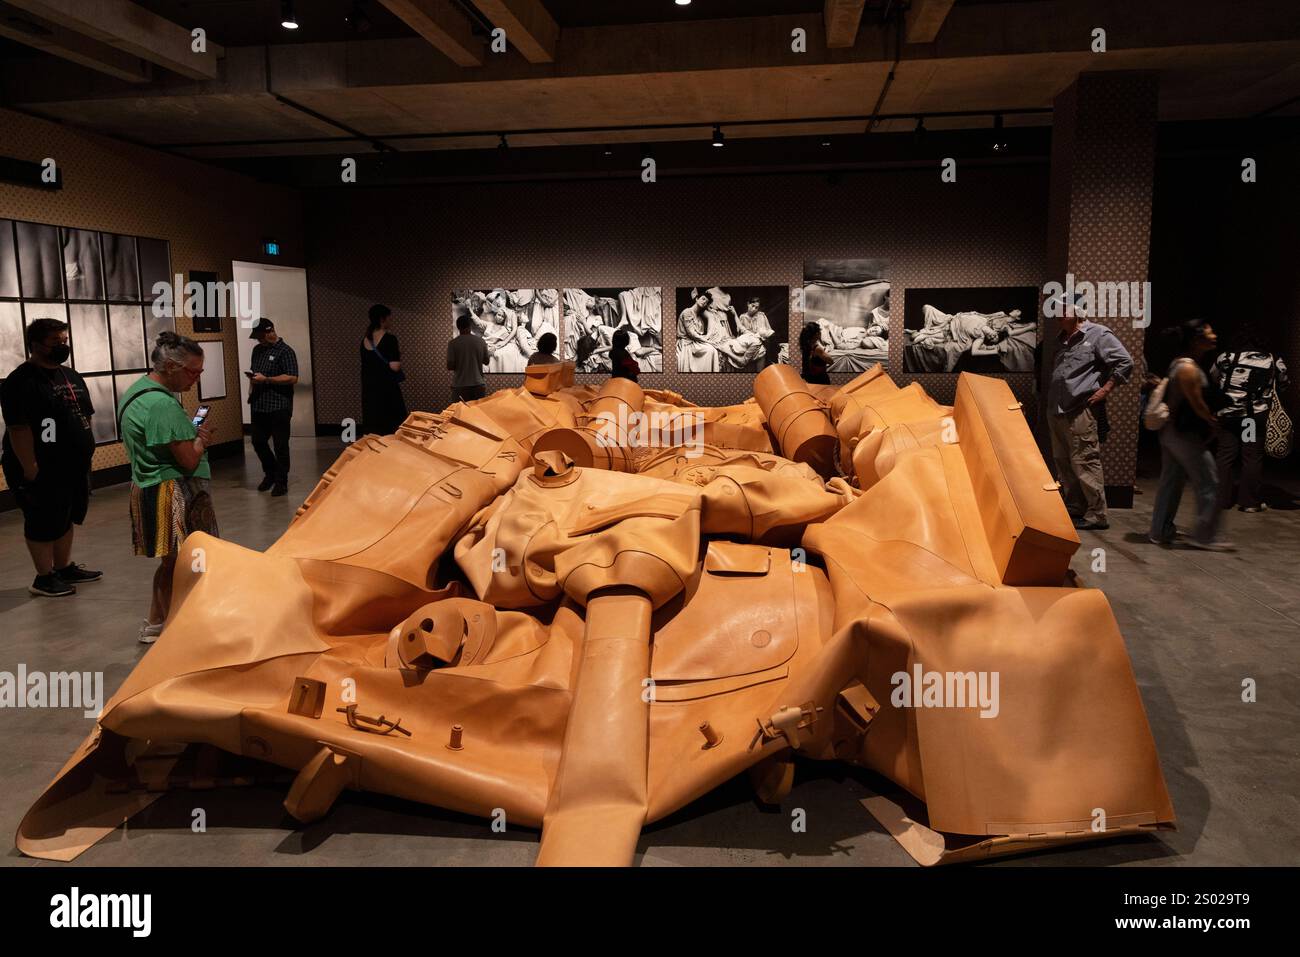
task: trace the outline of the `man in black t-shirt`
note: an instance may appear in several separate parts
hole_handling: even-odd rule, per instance
[[[90,421],[94,411],[85,382],[77,372],[62,365],[70,355],[66,322],[42,317],[31,322],[26,331],[29,359],[11,372],[0,385],[0,407],[6,427],[0,461],[6,479],[24,515],[24,536],[37,573],[29,592],[37,596],[60,597],[76,593],[76,584],[100,580],[102,573],[71,562],[74,526],[83,522],[88,507],[90,466],[95,444]]]
[[[249,335],[259,343],[253,349],[250,362],[250,392],[249,396],[252,444],[263,468],[264,477],[257,491],[272,489],[272,496],[278,497],[287,494],[287,483],[290,466],[290,437],[294,390],[299,372],[295,351],[277,334],[273,321],[263,317]]]

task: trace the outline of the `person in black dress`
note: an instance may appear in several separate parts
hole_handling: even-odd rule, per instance
[[[376,304],[370,308],[368,329],[359,347],[361,367],[363,433],[386,435],[394,433],[408,415],[400,384],[405,378],[402,368],[400,348],[396,337],[388,329],[392,310],[381,304]]]
[[[636,382],[639,377],[640,367],[627,348],[630,342],[630,337],[626,328],[620,328],[612,336],[612,347],[609,354],[611,363],[611,378],[618,377],[626,378]]]
[[[802,374],[805,381],[818,384],[830,384],[828,371],[830,362],[830,358],[821,346],[820,337],[820,328],[817,323],[808,322],[801,331],[799,338],[802,360]]]

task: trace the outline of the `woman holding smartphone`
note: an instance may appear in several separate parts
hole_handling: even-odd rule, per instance
[[[191,390],[203,372],[204,353],[196,341],[170,331],[160,334],[151,355],[153,370],[130,387],[122,397],[117,409],[121,436],[131,465],[132,479],[130,506],[135,554],[162,559],[154,577],[150,611],[141,628],[139,641],[152,644],[161,632],[170,607],[173,572],[180,543],[192,532],[201,531],[215,536],[219,534],[209,489],[210,472],[206,452],[213,436],[210,427],[193,422],[175,394]]]

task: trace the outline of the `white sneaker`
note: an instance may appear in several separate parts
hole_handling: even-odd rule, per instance
[[[163,629],[163,623],[150,623],[146,618],[142,623],[139,636],[139,643],[150,644],[155,642],[160,635]]]

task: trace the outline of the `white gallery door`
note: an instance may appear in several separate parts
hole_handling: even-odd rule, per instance
[[[291,435],[314,437],[316,430],[312,381],[311,346],[306,273],[306,269],[235,261],[233,265],[233,278],[237,283],[260,282],[260,314],[274,322],[277,333],[296,353],[300,376],[295,387]],[[239,315],[238,340],[241,397],[243,421],[247,426],[251,422],[248,404],[249,382],[243,373],[250,368],[251,353],[256,342],[248,337],[250,331],[249,316]],[[241,304],[251,302],[251,296],[234,297]]]

